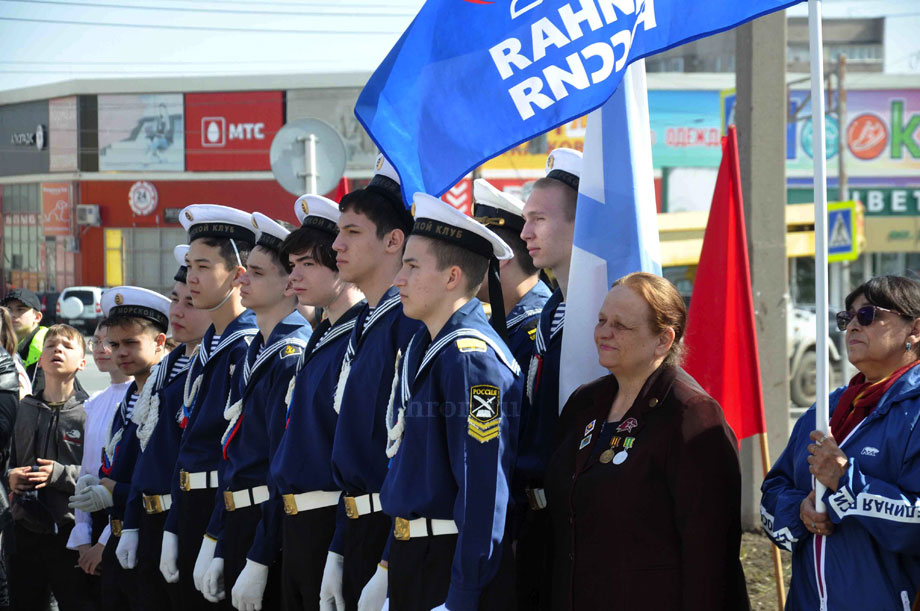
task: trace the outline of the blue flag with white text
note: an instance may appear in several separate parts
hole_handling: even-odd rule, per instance
[[[803,0],[470,0],[428,0],[368,82],[355,104],[356,117],[399,173],[407,202],[416,190],[439,196],[482,162],[555,127],[587,113],[603,104],[618,86],[627,65],[641,58],[732,27]]]
[[[642,271],[657,274],[662,273],[652,158],[647,89],[644,61],[640,60],[627,69],[621,85],[605,104],[588,115],[568,282],[559,381],[559,410],[576,388],[607,373],[599,364],[593,334],[601,305],[613,282],[629,273]]]

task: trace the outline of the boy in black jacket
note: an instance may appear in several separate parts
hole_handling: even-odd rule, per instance
[[[68,505],[68,497],[73,494],[82,459],[85,416],[82,404],[88,395],[74,388],[76,373],[85,367],[85,348],[82,336],[76,329],[67,325],[50,326],[44,341],[40,364],[45,376],[45,386],[38,396],[30,395],[21,400],[14,428],[8,475],[9,486],[12,493],[13,539],[7,547],[11,602],[14,609],[46,609],[52,590],[61,611],[87,608],[90,604],[88,578],[77,566],[78,553],[66,548],[67,539],[74,524],[74,516]]]

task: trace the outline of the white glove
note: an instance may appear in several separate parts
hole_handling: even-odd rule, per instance
[[[261,611],[263,594],[267,583],[269,567],[251,560],[247,558],[245,566],[238,577],[232,589],[231,598],[233,607],[240,611]]]
[[[177,583],[179,579],[179,570],[177,565],[178,555],[178,538],[176,534],[168,531],[164,531],[162,541],[160,563],[159,567],[164,579],[167,583]]]
[[[320,611],[344,611],[345,605],[343,590],[343,572],[344,560],[342,555],[331,551],[328,553],[321,584],[320,595]]]
[[[216,545],[216,540],[206,535],[205,534],[193,569],[193,580],[195,588],[200,592],[204,593],[203,586],[203,581],[206,573],[214,557]]]
[[[99,484],[99,479],[97,476],[90,474],[85,474],[79,477],[75,485],[75,489],[74,494],[77,495],[81,493],[86,488],[90,486]]]
[[[88,513],[104,509],[113,505],[113,498],[111,493],[105,487],[100,484],[86,486],[79,494],[69,497],[69,507],[73,509],[78,509]]]
[[[216,603],[225,599],[224,577],[223,573],[224,565],[224,560],[218,557],[212,559],[202,580],[202,586],[201,591],[205,599],[212,603]]]
[[[136,554],[138,545],[139,535],[138,529],[124,529],[122,532],[115,554],[122,568],[127,570],[136,568]]]
[[[388,576],[388,570],[378,564],[377,568],[374,574],[364,587],[361,593],[358,603],[358,611],[382,611],[383,606],[387,598]]]

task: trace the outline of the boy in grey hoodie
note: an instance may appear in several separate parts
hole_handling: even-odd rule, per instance
[[[6,543],[11,601],[13,609],[43,609],[47,607],[50,593],[54,593],[61,611],[90,608],[88,576],[78,567],[78,553],[66,548],[67,539],[74,524],[74,515],[68,507],[68,498],[73,494],[82,459],[85,416],[82,404],[88,395],[75,387],[76,373],[85,367],[85,348],[82,335],[69,325],[54,325],[48,329],[39,363],[45,377],[45,385],[38,395],[29,395],[20,402],[13,433],[8,479],[12,495],[13,537]]]

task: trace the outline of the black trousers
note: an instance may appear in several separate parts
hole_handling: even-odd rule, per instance
[[[227,600],[231,599],[232,588],[246,564],[248,554],[261,518],[261,505],[255,505],[224,513],[224,531],[223,535],[224,581]],[[262,600],[262,608],[266,610],[281,608],[281,578],[282,570],[280,549],[269,567],[268,577]]]
[[[173,611],[180,609],[179,584],[168,584],[163,577],[159,569],[160,556],[162,544],[162,535],[167,513],[155,514],[144,513],[140,516],[137,555],[136,578],[137,584],[139,608],[143,611]]]
[[[515,566],[518,611],[548,611],[551,606],[552,560],[553,548],[550,515],[548,509],[534,510],[527,508],[524,514],[522,528],[516,545]]]
[[[457,535],[438,535],[440,536],[419,537],[405,541],[393,540],[390,550],[388,577],[388,588],[391,611],[429,611],[445,602],[448,594]],[[513,562],[510,545],[503,545],[502,556],[497,573],[481,592],[478,607],[480,611],[507,611],[515,607]]]
[[[101,576],[102,610],[107,611],[121,611],[126,610],[135,611],[139,610],[136,571],[123,569],[117,559],[115,552],[121,538],[112,535],[107,542],[101,560]]]
[[[344,564],[343,569],[343,592],[347,611],[356,611],[359,598],[364,587],[376,571],[376,567],[382,559],[383,551],[392,528],[392,518],[381,512],[376,512],[356,518],[346,520],[343,547]]]
[[[47,609],[52,592],[61,611],[94,611],[98,608],[90,593],[92,586],[89,577],[77,566],[79,553],[65,548],[72,526],[68,526],[56,534],[41,534],[32,532],[14,523],[11,538],[3,537],[6,549],[10,597],[13,611],[31,611]]]
[[[231,610],[229,589],[226,589],[227,596],[224,600],[216,604],[208,602],[195,588],[193,578],[193,570],[213,508],[216,494],[216,489],[205,489],[181,492],[184,496],[182,500],[182,514],[179,519],[178,533],[178,566],[180,574],[179,583],[180,609],[184,611],[212,611],[216,609]]]
[[[284,608],[290,611],[299,610],[319,611],[319,593],[329,547],[334,534],[337,506],[332,506],[299,513],[293,516],[285,515],[282,524],[283,533],[282,552],[282,591]]]

